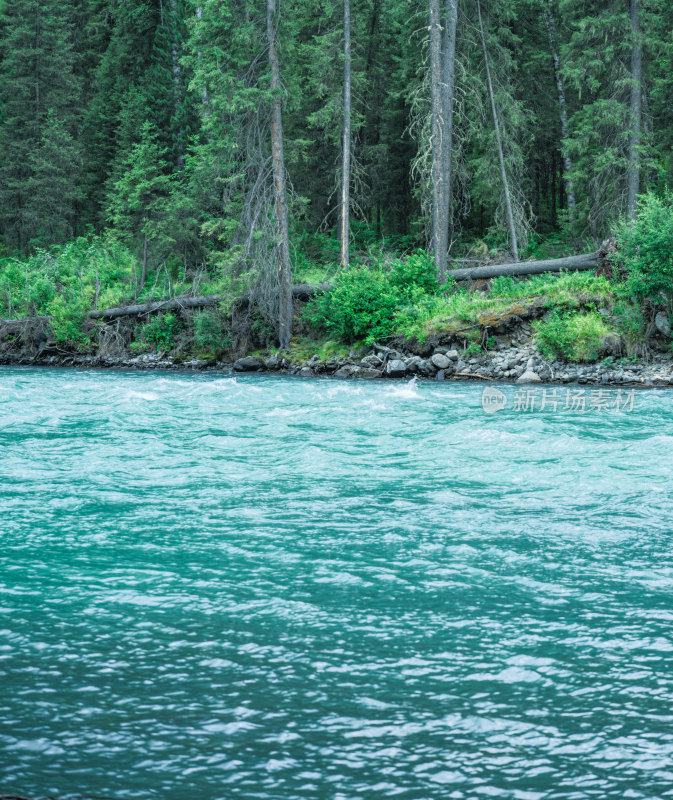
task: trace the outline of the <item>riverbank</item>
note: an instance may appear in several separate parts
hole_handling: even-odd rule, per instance
[[[377,344],[352,350],[345,356],[323,358],[317,353],[304,360],[298,361],[278,352],[256,353],[232,360],[212,359],[175,359],[163,353],[147,353],[140,355],[85,355],[66,353],[37,356],[0,357],[0,365],[19,366],[69,367],[95,369],[223,372],[227,374],[268,373],[306,377],[330,376],[342,379],[412,379],[443,381],[471,380],[525,384],[545,383],[556,384],[573,383],[599,385],[673,386],[673,358],[666,354],[657,354],[648,360],[608,357],[597,363],[585,364],[545,359],[539,352],[531,335],[530,326],[524,326],[516,338],[495,343],[494,349],[475,354],[459,340],[422,347],[424,356],[407,348]]]

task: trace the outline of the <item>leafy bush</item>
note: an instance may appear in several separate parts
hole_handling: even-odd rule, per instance
[[[662,294],[669,299],[673,297],[673,193],[668,192],[663,198],[651,193],[641,196],[636,221],[623,220],[618,228],[617,235],[619,246],[617,258],[626,268],[628,274],[627,285],[634,298],[643,299],[648,298],[653,299]]]
[[[147,342],[154,345],[158,350],[167,351],[173,347],[174,338],[179,328],[179,322],[176,316],[172,313],[156,315],[153,319],[141,326],[140,331],[140,337]]]
[[[424,251],[420,251],[393,261],[390,268],[390,280],[393,285],[402,291],[406,291],[417,287],[430,294],[436,293],[438,289],[437,275],[432,257]]]
[[[344,341],[349,342],[365,339],[367,343],[386,338],[392,332],[395,313],[401,301],[400,290],[390,281],[390,276],[379,267],[373,269],[355,266],[347,270],[340,271],[333,286],[329,291],[315,297],[305,306],[304,317],[312,326],[329,332]]]
[[[612,317],[616,327],[623,337],[626,344],[626,349],[629,354],[636,352],[643,346],[646,340],[646,331],[647,325],[641,307],[636,303],[629,299],[624,298],[616,301],[612,310]]]
[[[217,310],[209,309],[197,313],[194,318],[194,338],[196,345],[201,351],[211,353],[217,353],[232,346],[232,342],[231,335],[224,328],[224,321],[222,316]]]
[[[538,347],[545,358],[563,358],[576,362],[597,360],[601,352],[604,339],[611,331],[597,312],[593,311],[574,313],[563,313],[555,309],[543,319],[533,324]]]
[[[83,330],[83,323],[86,315],[87,307],[85,303],[79,302],[68,303],[61,295],[57,295],[46,307],[47,314],[51,316],[50,325],[57,343],[69,346],[74,346],[83,351],[87,350],[90,344],[90,339]]]

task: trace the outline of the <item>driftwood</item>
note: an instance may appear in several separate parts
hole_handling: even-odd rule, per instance
[[[462,268],[450,271],[446,275],[457,281],[468,280],[479,280],[502,276],[521,276],[539,274],[550,272],[559,272],[563,270],[576,271],[593,269],[598,266],[601,250],[592,253],[556,259],[481,266],[472,268]]]

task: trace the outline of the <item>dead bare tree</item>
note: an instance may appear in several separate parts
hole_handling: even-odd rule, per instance
[[[631,65],[630,76],[631,80],[630,97],[630,118],[628,152],[627,195],[627,215],[632,219],[636,217],[636,204],[640,181],[640,146],[641,142],[642,114],[641,108],[643,88],[642,83],[642,39],[640,27],[640,0],[630,0],[630,15],[632,39]]]
[[[510,236],[510,245],[515,261],[519,260],[516,230],[506,169],[498,115],[495,100],[489,62],[481,10],[480,0],[477,0],[478,19],[486,73],[488,91],[491,105],[501,176],[503,188],[506,213]]]
[[[284,153],[281,101],[281,87],[277,40],[277,27],[276,0],[267,0],[267,30],[268,54],[271,77],[272,106],[271,111],[271,140],[274,193],[274,210],[276,225],[276,246],[278,266],[278,281],[280,289],[278,316],[278,336],[281,349],[286,349],[290,342],[293,315],[288,210]]]
[[[349,264],[349,246],[350,232],[349,227],[350,205],[351,157],[351,35],[350,0],[344,0],[343,23],[344,47],[343,109],[343,131],[340,215],[340,249],[341,253],[340,264],[341,268],[347,268]]]
[[[573,166],[567,144],[569,132],[566,101],[555,22],[553,11],[553,0],[541,0],[543,20],[547,30],[551,54],[554,66],[554,73],[557,88],[561,129],[561,147],[565,173],[564,177],[569,219],[571,223],[575,221],[576,213],[576,202],[573,183],[571,175]]]

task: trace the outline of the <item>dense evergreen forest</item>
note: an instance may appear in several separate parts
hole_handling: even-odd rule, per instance
[[[278,339],[283,346],[291,335],[291,282],[329,280],[340,267],[381,252],[409,253],[424,247],[432,256],[441,285],[449,258],[507,253],[519,258],[575,252],[602,239],[620,217],[634,215],[639,194],[664,192],[673,175],[673,16],[669,0],[354,0],[314,3],[292,0],[14,0],[3,4],[0,28],[0,257],[4,257],[0,288],[4,313],[58,311],[51,284],[40,285],[47,252],[97,253],[96,275],[89,280],[86,303],[99,307],[135,297],[195,288],[255,292],[265,316],[279,320]],[[115,271],[126,280],[125,288],[113,288]]]

